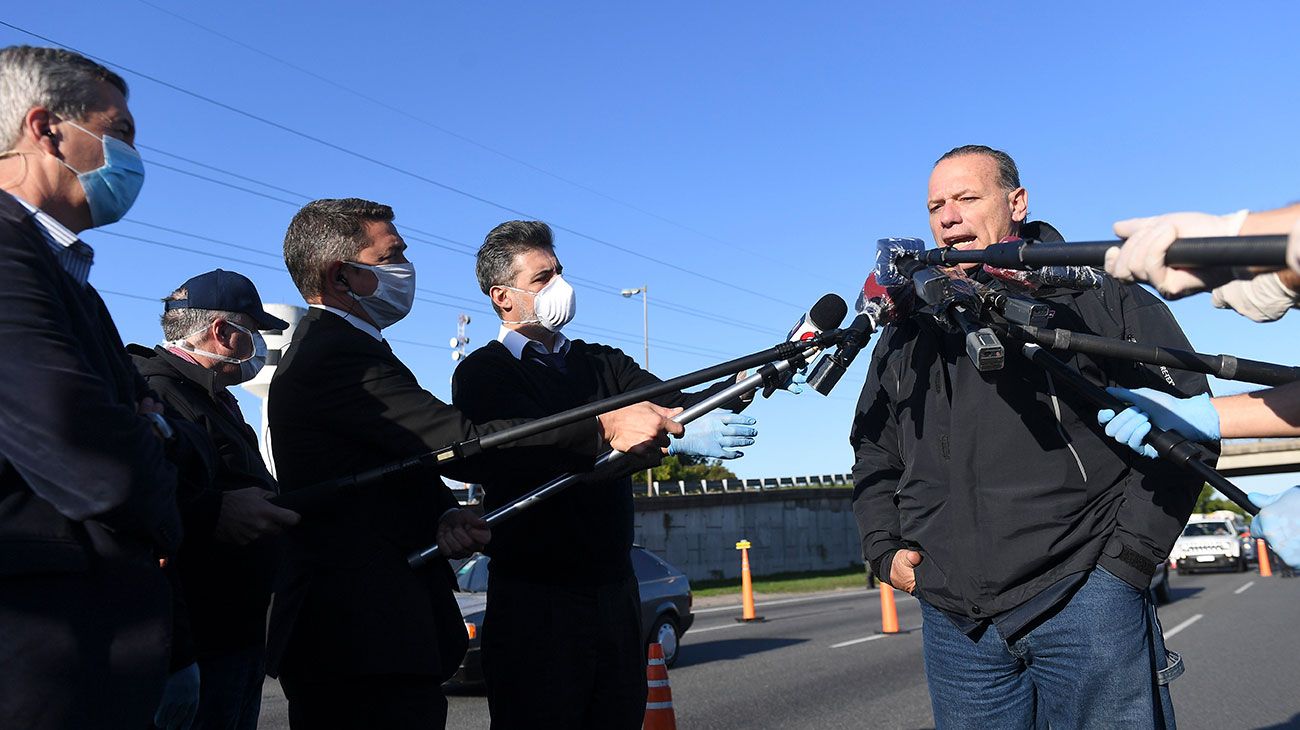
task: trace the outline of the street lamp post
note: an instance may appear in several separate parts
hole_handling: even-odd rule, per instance
[[[622,289],[620,294],[627,299],[640,293],[643,299],[643,328],[644,350],[644,368],[649,372],[648,311],[648,284],[637,288]],[[647,495],[653,495],[653,469],[647,468],[646,473]]]

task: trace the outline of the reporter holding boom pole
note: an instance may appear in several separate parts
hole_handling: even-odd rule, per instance
[[[1226,215],[1185,212],[1119,221],[1114,228],[1125,244],[1107,252],[1106,271],[1119,278],[1150,283],[1167,298],[1173,299],[1212,289],[1214,306],[1231,309],[1258,322],[1278,320],[1300,302],[1300,203],[1260,213],[1243,210]],[[1114,392],[1134,406],[1118,414],[1107,410],[1097,414],[1109,435],[1146,456],[1154,457],[1154,451],[1140,443],[1152,424],[1204,442],[1228,438],[1300,437],[1300,382],[1243,394],[1212,398],[1205,394],[1184,400],[1144,389]],[[1248,280],[1234,280],[1232,269],[1181,269],[1165,265],[1165,252],[1176,239],[1183,238],[1289,233],[1286,270],[1256,275]],[[1267,540],[1287,564],[1300,564],[1300,488],[1294,488],[1278,496],[1254,493],[1249,496],[1262,510],[1251,525],[1253,533]]]
[[[456,581],[445,558],[426,570],[411,570],[407,554],[436,541],[446,557],[463,557],[491,539],[485,522],[460,506],[440,477],[483,481],[509,459],[526,458],[527,447],[550,447],[569,470],[589,470],[606,443],[622,451],[641,449],[682,427],[668,420],[674,412],[642,403],[520,440],[506,457],[490,451],[448,467],[422,466],[401,471],[311,511],[286,536],[287,566],[272,607],[267,650],[268,674],[279,677],[289,703],[290,727],[442,728],[448,708],[440,686],[457,668],[466,649],[466,632],[452,593]],[[275,462],[282,494],[521,424],[521,420],[475,423],[425,390],[383,339],[383,331],[409,314],[416,294],[415,272],[389,206],[358,199],[311,201],[296,214],[284,236],[286,268],[312,310],[303,318],[271,384],[267,407]]]

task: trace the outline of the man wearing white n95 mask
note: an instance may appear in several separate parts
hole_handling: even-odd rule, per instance
[[[281,677],[293,728],[338,727],[427,728],[444,726],[447,706],[439,685],[456,671],[466,648],[466,633],[452,593],[456,581],[445,559],[424,570],[411,570],[406,555],[436,542],[445,558],[463,557],[491,538],[485,522],[460,506],[440,477],[483,482],[501,465],[542,446],[555,450],[572,469],[589,469],[606,441],[623,450],[643,447],[679,427],[667,421],[668,410],[641,404],[515,442],[504,456],[491,451],[449,466],[407,468],[307,512],[286,537],[286,566],[271,613],[267,652],[268,674]],[[382,330],[406,317],[414,301],[415,275],[390,207],[357,198],[310,202],[295,215],[284,237],[285,265],[311,309],[301,322],[271,384],[267,403],[277,475],[283,493],[413,457],[513,426],[522,421],[473,422],[425,390],[383,339]]]
[[[633,498],[628,471],[578,485],[497,528],[486,552],[491,559],[481,653],[493,729],[631,730],[641,727],[647,694],[639,592],[630,557],[633,537]],[[468,355],[453,375],[453,403],[474,420],[541,417],[660,382],[623,352],[601,344],[569,339],[561,331],[576,314],[576,300],[556,256],[551,229],[540,221],[508,221],[489,231],[476,259],[477,281],[503,322],[496,340]],[[686,438],[674,440],[668,452],[730,458],[741,456],[735,448],[753,443],[753,418],[730,413],[698,419],[686,427]],[[567,471],[558,453],[537,451],[485,484],[485,509],[492,510]],[[661,406],[688,406],[727,386],[723,384],[694,394],[673,393],[655,400]],[[536,630],[537,612],[547,617],[547,631]],[[580,559],[582,570],[570,569],[575,556]]]

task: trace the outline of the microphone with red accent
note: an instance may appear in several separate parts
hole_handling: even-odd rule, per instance
[[[787,342],[797,342],[807,340],[821,333],[833,330],[839,326],[847,315],[848,305],[842,297],[833,293],[827,293],[820,298],[796,323],[787,336]],[[765,382],[763,397],[768,398],[776,390],[789,388],[794,379],[794,369],[785,372]]]
[[[807,382],[812,388],[823,395],[829,394],[875,331],[884,326],[895,322],[910,314],[914,297],[909,286],[883,286],[874,271],[864,283],[857,302],[857,316],[844,331],[843,336],[835,352],[820,359],[809,375]]]

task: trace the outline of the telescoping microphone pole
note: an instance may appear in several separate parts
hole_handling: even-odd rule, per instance
[[[778,361],[797,362],[802,367],[804,354],[837,343],[843,335],[841,330],[833,329],[796,341],[787,341],[770,348],[726,362],[526,423],[357,473],[312,485],[273,497],[271,501],[279,506],[301,512],[315,507],[359,486],[378,481],[392,474],[418,466],[438,466],[462,460],[499,446],[673,392],[693,387]]]
[[[1225,355],[1211,355],[1184,350],[1144,344],[1067,330],[1014,324],[1007,325],[1007,330],[1013,337],[1056,350],[1064,350],[1166,366],[1189,371],[1210,374],[1225,379],[1274,386],[1300,380],[1300,367],[1288,366]]]
[[[1195,474],[1251,515],[1257,515],[1260,509],[1251,502],[1246,494],[1203,460],[1214,457],[1205,448],[1187,439],[1175,431],[1161,429],[1153,424],[1144,441],[1155,449],[1159,456]],[[1099,386],[1034,342],[1024,342],[1021,349],[1025,357],[1050,372],[1052,376],[1068,384],[1081,396],[1100,409],[1110,409],[1119,414],[1130,405]],[[1005,335],[1011,334],[1002,325],[991,323],[992,327]]]
[[[944,248],[899,252],[900,257],[910,257],[925,265],[982,264],[1005,269],[1030,270],[1046,266],[1104,266],[1106,250],[1123,245],[1123,240],[1067,243],[1030,243],[1019,241],[991,244],[983,249],[963,250]],[[1258,267],[1275,270],[1286,267],[1285,253],[1288,241],[1287,235],[1249,236],[1177,239],[1167,251],[1164,259],[1167,265],[1187,268],[1208,267]]]
[[[758,372],[690,407],[670,420],[685,425],[742,395],[757,390],[781,375],[793,369],[789,359],[764,365]],[[556,478],[484,516],[485,521],[491,527],[556,495],[573,485],[591,477],[591,473],[568,473]],[[440,554],[440,546],[434,545],[408,555],[408,563],[413,568],[419,568]],[[608,470],[610,464],[615,464],[625,457],[626,453],[610,450],[597,459],[593,472]]]

